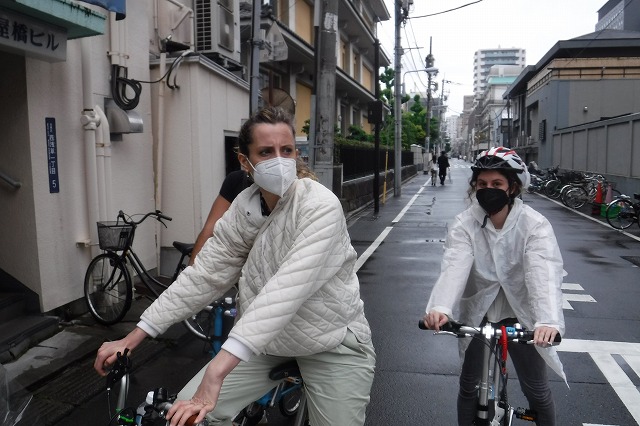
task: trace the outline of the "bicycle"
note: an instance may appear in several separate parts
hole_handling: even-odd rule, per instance
[[[118,352],[116,360],[113,365],[107,376],[106,382],[106,386],[109,420],[107,426],[113,425],[114,420],[117,420],[117,425],[155,426],[153,425],[166,426],[166,421],[165,416],[172,403],[175,399],[175,396],[169,397],[165,389],[159,388],[154,391],[149,393],[145,402],[139,405],[137,411],[132,407],[127,407],[126,404],[129,388],[130,376],[132,369],[132,362],[128,355],[129,350],[125,349],[123,353]],[[111,391],[116,385],[118,383],[118,396],[116,406],[111,415]],[[206,420],[195,424],[195,415],[187,420],[186,426],[209,426]]]
[[[277,405],[281,414],[286,417],[296,416],[292,426],[306,426],[308,414],[306,407],[306,396],[304,392],[303,380],[296,361],[292,360],[275,367],[269,373],[269,378],[279,383],[259,399],[251,403],[240,412],[234,420],[234,424],[240,426],[254,426],[260,423],[267,411]],[[210,352],[213,358],[220,350],[222,344],[233,326],[237,312],[235,308],[235,298],[228,297],[223,301],[215,301],[209,306],[191,318],[193,324],[199,326],[198,330],[191,330],[200,334],[202,339],[208,342],[211,346]]]
[[[633,202],[630,196],[622,195],[609,203],[606,208],[605,214],[608,224],[616,229],[621,230],[628,229],[635,221],[640,227],[640,194],[634,192],[633,198],[639,201]]]
[[[603,175],[596,175],[594,176],[585,176],[585,181],[581,184],[575,183],[567,185],[561,191],[561,201],[567,206],[571,208],[578,209],[589,203],[595,203],[597,194],[598,185],[600,185],[602,199],[606,199],[608,190],[617,197],[621,195],[619,191],[613,188],[610,182],[609,183]],[[600,204],[596,203],[595,208],[599,209]]]
[[[138,222],[133,220],[120,211],[116,222],[97,222],[99,245],[104,252],[93,258],[88,266],[84,281],[84,291],[86,303],[91,314],[98,323],[109,326],[121,321],[130,308],[133,296],[134,285],[129,267],[132,267],[146,288],[157,298],[160,294],[153,285],[165,289],[169,287],[149,274],[132,247],[137,226],[152,216],[166,227],[164,220],[170,221],[173,219],[157,211],[146,213]],[[175,280],[186,266],[185,260],[191,253],[193,245],[175,241],[172,245],[182,254],[172,276],[171,283]]]
[[[162,426],[166,425],[166,414],[176,399],[176,394],[170,395],[166,388],[157,388],[147,394],[147,398],[136,409],[126,406],[132,363],[128,355],[128,348],[122,353],[118,352],[116,361],[107,376],[107,393],[109,420],[109,426],[117,419],[117,425]],[[260,399],[248,405],[236,417],[233,422],[236,426],[255,426],[261,421],[267,409],[278,405],[281,413],[286,417],[296,416],[291,426],[308,426],[306,403],[306,397],[303,390],[302,379],[297,363],[293,360],[280,365],[272,369],[268,375],[271,379],[279,382],[274,388]],[[114,410],[111,409],[111,390],[119,383],[118,399]],[[194,425],[195,415],[186,422],[187,426],[206,426],[210,423],[206,419]]]
[[[524,330],[518,323],[508,326],[488,323],[480,327],[471,327],[451,320],[433,334],[440,335],[448,335],[460,338],[479,338],[485,342],[482,364],[482,372],[481,379],[478,385],[478,401],[475,425],[500,426],[511,426],[514,418],[536,422],[536,413],[530,409],[511,406],[508,401],[507,392],[508,371],[507,373],[508,342],[516,342],[524,344],[532,344],[533,331]],[[424,321],[419,319],[419,329],[427,330]],[[560,344],[561,338],[558,333],[553,344]]]
[[[308,420],[307,401],[302,378],[296,361],[292,360],[273,368],[269,373],[269,378],[279,382],[276,386],[262,397],[244,408],[234,421],[238,426],[256,426],[263,418],[267,410],[278,405],[281,414],[286,417],[296,417],[290,426],[309,426]]]

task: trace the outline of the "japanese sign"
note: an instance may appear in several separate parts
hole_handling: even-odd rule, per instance
[[[47,155],[48,169],[50,193],[59,193],[58,164],[56,131],[55,122],[55,118],[49,117],[45,118],[46,135]]]
[[[66,60],[66,54],[67,34],[66,30],[38,20],[4,10],[0,10],[0,49],[44,60],[50,62],[57,62]]]

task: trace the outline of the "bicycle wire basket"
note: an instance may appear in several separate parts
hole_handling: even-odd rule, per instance
[[[133,234],[133,226],[121,222],[108,221],[104,222],[97,222],[98,237],[100,249],[116,251],[124,250],[128,246]]]

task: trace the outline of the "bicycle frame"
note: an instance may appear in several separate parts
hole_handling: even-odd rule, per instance
[[[488,323],[480,327],[470,327],[451,320],[438,331],[433,333],[469,338],[481,338],[484,342],[481,378],[478,387],[478,410],[474,424],[478,426],[511,426],[514,417],[520,419],[528,421],[536,421],[536,414],[532,410],[512,407],[508,402],[507,393],[507,374],[508,342],[516,342],[530,345],[533,338],[533,332],[521,328],[520,324],[514,324],[510,326],[499,325]],[[419,322],[419,328],[427,330],[422,318]],[[560,335],[556,335],[555,344],[561,341]]]

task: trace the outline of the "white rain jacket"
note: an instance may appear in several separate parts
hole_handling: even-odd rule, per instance
[[[456,216],[446,239],[444,255],[441,266],[441,273],[432,291],[426,311],[436,310],[467,325],[479,326],[502,287],[509,304],[519,321],[527,329],[532,330],[540,326],[555,327],[563,336],[565,331],[561,288],[563,273],[562,257],[551,225],[545,217],[516,199],[502,229],[497,231],[488,219],[485,228],[481,228],[485,217],[485,212],[474,199],[470,207]],[[555,348],[535,347],[556,373],[566,380],[563,369]],[[467,348],[463,344],[461,352]]]
[[[299,179],[292,184],[268,217],[261,215],[259,188],[254,184],[239,195],[228,210],[216,224],[213,237],[208,240],[191,267],[186,268],[178,278],[143,314],[139,326],[153,336],[162,333],[172,324],[182,320],[221,296],[237,281],[239,285],[237,321],[228,337],[239,342],[255,354],[267,354],[279,356],[304,356],[329,350],[340,345],[349,328],[361,342],[370,342],[371,334],[359,292],[359,282],[354,269],[357,254],[351,245],[341,204],[334,194],[319,183],[309,179]]]

